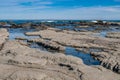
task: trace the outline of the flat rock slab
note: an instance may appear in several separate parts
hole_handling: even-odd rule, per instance
[[[119,74],[117,74],[100,66],[88,66],[84,64],[83,63],[81,59],[74,57],[70,56],[66,56],[63,54],[59,53],[53,54],[48,52],[42,51],[37,51],[36,49],[32,49],[26,46],[21,44],[20,42],[16,41],[7,41],[4,45],[2,50],[0,52],[0,79],[3,80],[40,80],[119,80],[120,78]]]
[[[106,35],[107,36],[105,37],[112,38],[120,39],[120,32],[110,32]]]

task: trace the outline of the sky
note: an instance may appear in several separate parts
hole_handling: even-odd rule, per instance
[[[120,20],[120,0],[0,0],[0,19],[68,19],[79,20],[77,19],[84,20],[93,19],[102,20],[100,19],[109,20]]]

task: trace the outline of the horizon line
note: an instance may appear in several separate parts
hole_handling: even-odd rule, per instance
[[[120,19],[0,19],[1,20],[120,20]]]

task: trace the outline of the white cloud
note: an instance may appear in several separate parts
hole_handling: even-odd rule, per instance
[[[67,9],[68,10],[64,9],[66,10],[53,11],[48,14],[50,15],[46,14],[42,15],[43,17],[44,19],[44,17],[47,18],[54,18],[58,19],[56,18],[61,19],[120,19],[120,7],[116,6],[118,7],[114,6],[109,6],[107,7],[81,7],[79,8]]]
[[[37,7],[35,8],[40,7],[42,8],[43,6],[47,6],[43,8],[46,8],[51,4],[53,3],[51,1],[47,1],[47,0],[46,1],[42,0],[2,0],[0,4],[0,9],[3,8],[8,8],[6,7],[10,8],[8,7],[14,7],[19,8],[17,7],[21,8],[20,7],[22,8],[24,5],[26,8],[29,3],[32,5],[27,7]]]
[[[0,19],[6,19],[4,18],[11,19],[120,19],[120,7],[119,5],[115,6],[101,6],[85,7],[79,7],[75,8],[77,7],[66,9],[67,8],[63,9],[64,8],[60,9],[59,9],[55,7],[49,6],[54,3],[51,3],[53,2],[42,0],[2,0],[0,4]],[[26,7],[26,6],[21,5],[19,4],[23,2],[31,2],[33,3],[37,2],[36,5]]]

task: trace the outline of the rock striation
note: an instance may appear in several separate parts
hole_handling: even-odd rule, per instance
[[[0,80],[120,80],[120,78],[119,74],[117,74],[109,70],[104,68],[101,66],[88,66],[84,64],[83,63],[81,59],[71,56],[67,56],[63,54],[59,53],[53,54],[49,52],[38,50],[31,48],[27,46],[23,45],[23,43],[14,40],[14,41],[5,40],[6,39],[8,35],[4,35],[5,38],[4,39],[3,38],[4,42],[0,51]],[[5,33],[8,34],[7,32],[3,30],[3,32],[0,31],[0,33]],[[0,39],[1,42],[3,40],[1,39]],[[1,37],[1,34],[0,35]]]
[[[55,43],[57,44],[53,45],[55,44],[50,45],[52,44],[48,43],[47,45],[55,46],[56,45],[58,46],[62,45],[60,46],[70,46],[76,48],[78,50],[83,51],[87,53],[91,53],[92,56],[96,59],[100,61],[101,61],[101,65],[107,68],[108,69],[109,69],[118,73],[120,73],[120,41],[118,37],[119,37],[119,34],[117,33],[111,33],[112,38],[108,38],[93,36],[97,33],[91,32],[79,32],[64,30],[62,31],[57,29],[51,28],[49,28],[49,29],[36,32],[30,32],[25,34],[28,35],[36,35],[41,37],[41,39],[31,40],[34,41],[32,42],[37,41],[37,43],[44,43],[44,42],[46,39],[50,41],[48,42]],[[42,42],[41,40],[42,38]]]
[[[104,68],[100,66],[88,66],[84,64],[83,63],[81,59],[70,56],[66,56],[63,54],[58,53],[54,54],[49,53],[44,51],[38,51],[34,49],[32,49],[26,46],[20,44],[19,42],[15,41],[7,41],[4,45],[3,49],[0,52],[0,72],[0,79],[3,80],[115,80],[113,79],[119,80],[120,78],[119,74],[114,73],[111,71]]]

